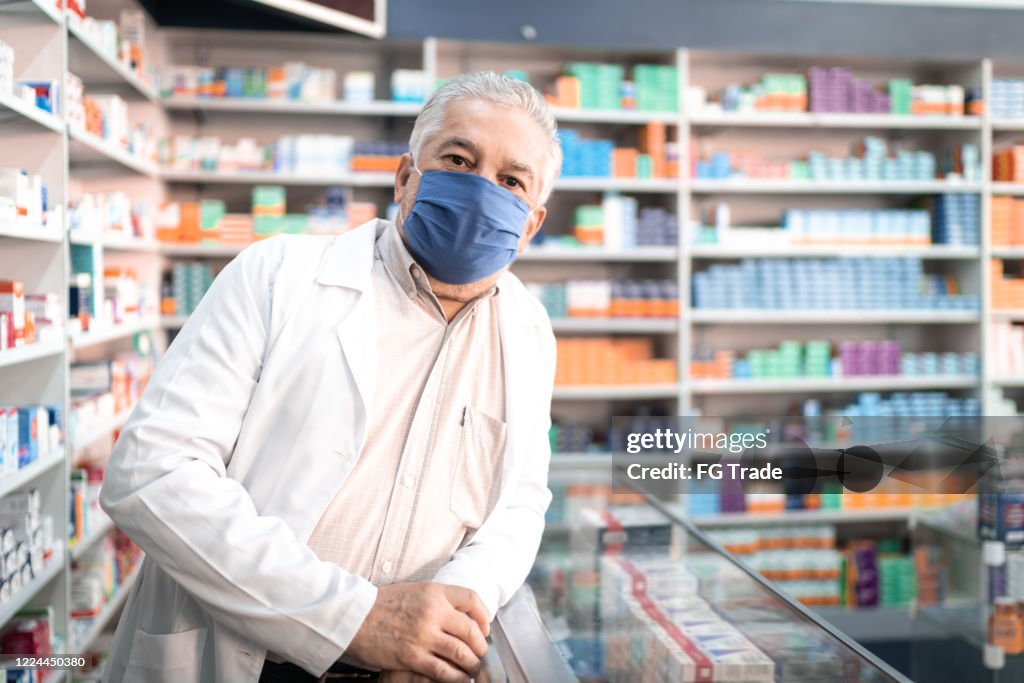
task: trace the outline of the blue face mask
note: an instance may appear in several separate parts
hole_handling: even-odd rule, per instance
[[[531,211],[523,200],[486,179],[469,172],[431,171],[423,173],[414,167],[421,179],[413,208],[402,224],[407,245],[417,262],[432,276],[442,282],[452,284],[467,284],[487,278],[511,263],[515,259],[526,219]]]

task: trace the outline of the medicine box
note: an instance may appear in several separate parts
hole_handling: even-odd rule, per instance
[[[41,408],[33,406],[31,407],[19,407],[18,412],[18,429],[19,449],[17,458],[18,468],[22,468],[39,458],[39,441],[40,433],[39,428]]]
[[[12,472],[18,470],[18,454],[20,449],[19,442],[19,420],[17,408],[10,407],[6,409],[6,430],[7,434],[6,447],[6,451],[3,461],[3,472]]]
[[[21,281],[0,280],[0,313],[6,314],[8,319],[6,347],[11,348],[24,345],[25,339],[25,298],[24,285]]]

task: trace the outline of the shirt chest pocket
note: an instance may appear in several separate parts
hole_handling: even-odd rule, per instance
[[[467,406],[463,415],[458,455],[455,463],[450,500],[451,511],[467,528],[478,529],[497,500],[499,492],[506,440],[506,423]]]

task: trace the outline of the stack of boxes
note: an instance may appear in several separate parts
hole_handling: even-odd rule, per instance
[[[990,101],[990,110],[993,118],[1024,118],[1024,79],[994,79],[991,84]]]
[[[649,207],[638,210],[636,198],[620,196],[616,193],[605,193],[601,205],[580,205],[574,211],[574,235],[576,243],[584,245],[603,246],[612,250],[632,249],[638,246],[676,246],[678,237],[678,221],[674,213],[663,209]]]
[[[634,110],[653,112],[673,112],[678,110],[678,79],[676,67],[641,63],[633,67],[633,81],[624,81],[625,69],[619,65],[583,62],[574,62],[566,65],[563,75],[557,78],[547,99],[551,105],[568,108],[596,110]]]
[[[999,150],[993,152],[993,180],[999,182],[1024,182],[1024,144],[1015,144],[1010,147]]]
[[[0,454],[2,458],[0,465],[0,473],[9,474],[60,451],[63,441],[61,410],[59,407],[31,406],[10,407],[0,406]]]
[[[0,500],[0,549],[2,556],[3,582],[0,586],[0,602],[4,601],[4,584],[9,588],[9,595],[13,595],[39,573],[50,558],[54,545],[53,517],[41,514],[41,499],[38,491],[33,489],[10,494]]]
[[[660,318],[677,319],[679,314],[678,290],[674,280],[618,280],[581,279],[553,284],[531,284],[527,286],[544,305],[550,316],[555,319],[592,317],[603,318]]]
[[[991,236],[993,246],[1024,246],[1024,200],[1006,196],[996,196],[992,198],[991,211]]]
[[[59,225],[61,212],[59,207],[50,208],[48,202],[48,187],[39,175],[30,175],[20,168],[0,167],[0,226],[11,226],[15,225],[32,228],[39,228],[52,224]]]
[[[209,263],[200,261],[194,262],[178,262],[173,265],[171,273],[171,289],[174,302],[174,313],[180,315],[190,315],[195,309],[203,296],[213,283],[214,276],[212,268]],[[166,310],[166,306],[161,307]]]
[[[1005,272],[1005,262],[1000,259],[993,259],[991,263],[991,292],[992,309],[999,311],[1017,311],[1024,310],[1024,276],[1019,275],[1015,277]]]
[[[559,338],[557,342],[558,362],[556,372],[555,384],[564,386],[652,384],[675,384],[678,376],[675,360],[655,359],[652,338]]]
[[[638,147],[618,147],[610,140],[583,140],[577,131],[570,129],[561,130],[559,135],[563,153],[563,164],[561,173],[562,177],[618,177],[643,179],[662,178],[672,178],[678,176],[678,148],[676,144],[668,142],[665,123],[647,123],[640,132]]]

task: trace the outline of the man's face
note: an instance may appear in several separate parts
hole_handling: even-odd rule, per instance
[[[500,186],[523,200],[533,211],[527,218],[519,244],[519,252],[523,250],[540,228],[546,215],[546,207],[538,206],[549,162],[548,139],[542,128],[521,109],[500,106],[484,100],[458,100],[449,104],[446,110],[443,125],[436,135],[424,144],[417,166],[421,172],[444,171],[474,173]],[[505,271],[506,267],[480,281],[456,285],[429,278],[432,289],[439,298],[467,302],[489,290]],[[408,216],[413,208],[421,177],[414,171],[411,156],[403,155],[396,177],[394,198],[401,208],[400,216]],[[404,240],[404,228],[399,222],[398,226]]]

